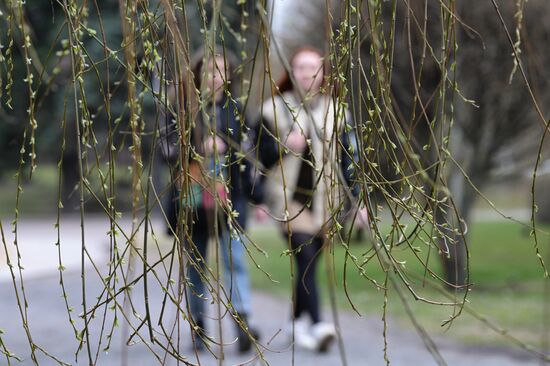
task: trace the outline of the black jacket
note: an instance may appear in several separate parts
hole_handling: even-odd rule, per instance
[[[242,137],[248,130],[243,121],[244,116],[240,105],[235,101],[224,96],[221,101],[216,104],[216,135],[224,141],[228,150],[223,154],[227,157],[223,168],[228,175],[227,180],[229,187],[229,197],[232,203],[233,210],[238,212],[237,222],[244,228],[246,223],[246,210],[251,188],[251,164],[245,157],[246,153]],[[179,160],[179,152],[180,134],[176,121],[165,121],[165,126],[161,126],[162,141],[161,146],[162,153],[169,164],[175,165]],[[195,141],[203,138],[209,134],[208,128],[214,129],[213,120],[208,124],[203,121],[202,110],[197,117],[191,140],[191,144],[196,152],[200,154],[200,141]],[[214,114],[213,110],[207,114],[209,118],[213,118]]]

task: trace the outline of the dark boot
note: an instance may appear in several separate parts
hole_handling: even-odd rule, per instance
[[[245,353],[251,350],[254,341],[258,341],[260,337],[258,330],[252,327],[248,327],[248,319],[246,314],[236,314],[237,321],[236,326],[237,327],[238,345],[238,349],[239,353]]]
[[[195,350],[199,352],[204,350],[206,347],[206,343],[208,339],[205,333],[204,323],[202,319],[196,321],[195,325],[195,329],[193,331],[192,346]]]

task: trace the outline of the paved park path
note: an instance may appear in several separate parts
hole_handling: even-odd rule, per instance
[[[334,347],[326,354],[320,355],[293,348],[282,330],[285,326],[290,308],[289,302],[258,290],[254,295],[254,322],[262,331],[262,341],[257,351],[244,355],[239,355],[233,342],[233,328],[226,316],[222,322],[223,358],[220,362],[220,349],[216,346],[212,354],[205,352],[196,355],[190,346],[188,325],[184,322],[175,326],[175,310],[168,305],[162,319],[163,325],[180,330],[180,352],[190,363],[205,365],[328,365],[352,365],[385,365],[383,354],[383,325],[378,317],[360,317],[353,313],[342,311],[338,314],[344,348]],[[27,315],[30,334],[34,342],[60,360],[73,365],[88,365],[88,358],[85,345],[75,360],[78,343],[69,321],[59,282],[57,248],[54,244],[57,240],[57,234],[52,221],[47,219],[28,219],[20,222],[18,239],[21,253],[25,293],[28,301]],[[125,353],[130,365],[178,365],[173,358],[167,357],[160,347],[150,346],[160,359],[155,358],[147,345],[149,334],[146,327],[142,328],[143,341],[134,336],[132,346],[121,345],[121,327],[116,327],[108,353],[102,351],[106,346],[105,336],[113,323],[113,311],[107,310],[103,342],[99,345],[99,336],[104,317],[103,308],[90,323],[90,343],[93,356],[98,352],[97,365],[123,365],[121,359]],[[12,361],[13,365],[32,365],[28,339],[23,327],[10,273],[5,264],[5,256],[2,244],[0,261],[0,337],[8,349],[22,358],[22,362]],[[72,315],[78,327],[83,325],[78,316],[81,312],[82,292],[80,268],[81,234],[79,218],[63,218],[61,229],[61,248],[64,267],[64,281],[69,303],[74,309]],[[458,345],[446,339],[436,339],[439,351],[447,365],[541,365],[538,361],[519,351]],[[434,358],[426,349],[420,337],[411,329],[400,329],[390,324],[388,339],[388,356],[392,365],[436,365]],[[85,224],[85,237],[89,255],[98,263],[105,263],[108,256],[107,222],[100,217],[88,217]],[[158,325],[162,306],[163,293],[154,280],[150,280],[149,301],[156,337],[162,338]],[[88,304],[93,304],[104,288],[94,268],[88,264],[86,284]],[[143,286],[139,285],[132,290],[136,313],[144,315]],[[1,220],[12,260],[16,258],[12,247],[13,235],[8,220]],[[37,350],[36,354],[40,365],[58,365],[55,361]],[[208,329],[218,329],[218,322],[211,319]],[[0,365],[8,365],[6,358],[0,354]],[[175,329],[171,340],[176,344],[178,340]],[[129,223],[125,222],[123,226],[128,229]],[[18,289],[21,284],[17,276]]]

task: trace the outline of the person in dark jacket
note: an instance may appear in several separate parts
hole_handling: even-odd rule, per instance
[[[248,326],[251,310],[251,288],[242,234],[246,228],[248,188],[251,184],[245,181],[250,176],[244,173],[246,163],[243,159],[242,136],[246,133],[241,106],[233,98],[230,92],[230,76],[234,66],[230,61],[231,55],[217,46],[214,51],[199,52],[193,59],[193,72],[199,96],[200,109],[193,125],[189,130],[191,146],[188,164],[189,177],[178,180],[180,187],[178,210],[184,211],[174,214],[180,220],[185,220],[183,239],[186,243],[187,267],[187,301],[194,332],[194,346],[202,350],[209,339],[205,330],[205,302],[215,296],[222,301],[234,318],[238,337],[238,350],[245,353],[252,348],[252,341],[259,338],[258,330]],[[215,294],[215,286],[206,285],[206,279],[213,271],[208,267],[207,253],[209,239],[214,239],[219,246],[223,261],[225,285],[219,294]],[[175,139],[172,131],[168,144],[174,150],[179,150],[180,131]]]

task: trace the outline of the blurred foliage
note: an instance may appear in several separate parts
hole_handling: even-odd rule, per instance
[[[69,42],[63,7],[51,1],[30,1],[25,6],[24,19],[27,31],[31,37],[34,73],[42,76],[40,80],[35,80],[37,126],[35,140],[38,163],[57,163],[63,152],[63,197],[74,205],[78,195],[73,193],[79,180],[77,160],[74,99],[76,95],[72,82],[72,65]],[[123,49],[121,17],[118,1],[97,0],[81,8],[80,18],[84,29],[80,40],[86,62],[82,75],[84,89],[80,92],[86,99],[86,112],[93,127],[94,140],[99,143],[95,147],[106,160],[109,130],[112,129],[113,145],[119,147],[115,152],[118,161],[125,165],[129,164],[129,152],[123,147],[130,146],[126,75]],[[2,88],[10,91],[1,95],[3,103],[0,107],[0,176],[7,172],[13,173],[19,166],[20,149],[23,142],[23,134],[29,119],[27,110],[21,106],[30,98],[25,81],[26,73],[24,54],[19,45],[13,44],[13,85],[8,88],[5,78]],[[218,42],[223,44],[244,60],[250,57],[254,44],[254,27],[248,24],[255,12],[252,1],[239,4],[235,2],[223,2],[222,7],[223,16],[219,20]],[[150,91],[153,87],[150,73],[143,58],[145,51],[141,45],[137,52],[138,69],[133,70],[146,84],[138,86],[144,131],[142,153],[147,162],[153,143],[153,132],[158,114]],[[201,47],[212,16],[212,3],[206,2],[202,8],[196,6],[196,2],[187,0],[185,4],[186,14],[185,22],[188,27],[192,51]],[[150,29],[155,39],[161,39],[165,31],[160,4],[157,0],[148,1],[150,11],[158,24],[147,24],[143,17],[141,27]],[[7,18],[9,1],[0,6],[3,15],[0,19],[0,44],[4,45],[4,53],[9,41],[8,33],[11,26],[16,33],[15,39],[22,38],[22,32]],[[16,108],[10,108],[10,99],[18,102]],[[143,45],[146,38],[137,43]]]

